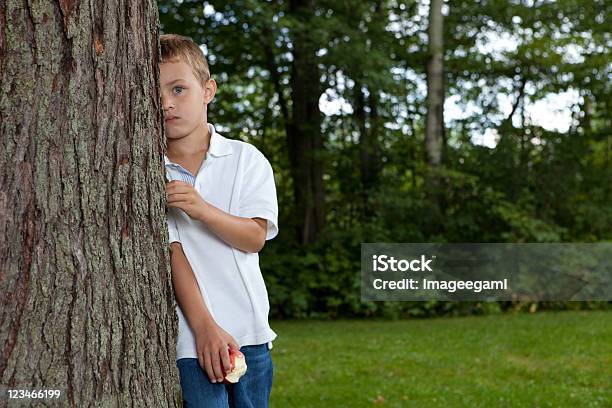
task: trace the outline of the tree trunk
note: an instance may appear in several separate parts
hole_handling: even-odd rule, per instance
[[[428,36],[429,45],[429,60],[427,66],[427,104],[428,108],[427,112],[425,141],[429,165],[435,167],[441,163],[442,155],[442,143],[444,136],[444,122],[443,115],[444,93],[443,60],[443,27],[442,4],[443,0],[431,0],[430,5]]]
[[[321,130],[321,113],[319,109],[320,87],[320,75],[316,58],[316,50],[308,24],[314,13],[313,0],[292,0],[290,4],[291,15],[300,23],[294,28],[292,74],[291,81],[293,114],[291,123],[287,127],[287,138],[291,170],[294,186],[296,217],[299,221],[300,240],[304,245],[316,240],[325,224],[325,198],[323,182],[323,159],[321,155],[324,148]]]
[[[362,189],[362,198],[365,217],[369,218],[375,214],[375,209],[370,205],[369,196],[378,184],[379,175],[381,170],[380,157],[380,147],[378,141],[378,101],[374,90],[370,90],[368,101],[369,113],[369,130],[368,127],[368,118],[365,111],[366,101],[361,82],[356,82],[354,89],[355,93],[354,114],[358,127],[360,136],[359,146],[360,160],[360,177]]]
[[[444,180],[437,170],[442,162],[444,137],[444,121],[443,116],[444,94],[443,45],[443,23],[442,8],[443,0],[430,0],[430,5],[428,35],[429,59],[427,65],[427,110],[425,136],[425,144],[429,171],[427,175],[429,189],[427,193],[430,204],[430,233],[434,235],[443,233],[445,222],[445,211]]]
[[[162,165],[163,142],[158,87],[158,30],[156,2],[46,1],[0,1],[0,128],[3,150],[0,159],[0,288],[2,295],[0,338],[0,383],[7,388],[61,389],[64,406],[175,407],[178,380],[175,365],[176,315],[169,268]],[[57,403],[41,399],[42,405]]]

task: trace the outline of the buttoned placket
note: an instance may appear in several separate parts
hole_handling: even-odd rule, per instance
[[[195,177],[195,181],[194,185],[199,182],[203,176],[204,178],[204,170],[208,167],[209,167],[212,157],[208,150],[205,154],[205,157],[203,163],[202,163],[198,172]]]

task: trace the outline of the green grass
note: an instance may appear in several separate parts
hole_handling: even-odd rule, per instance
[[[272,321],[271,326],[279,334],[273,346],[274,382],[271,398],[272,407],[523,407],[612,407],[612,312],[594,312],[549,312],[545,313],[394,321],[347,320],[335,321]]]

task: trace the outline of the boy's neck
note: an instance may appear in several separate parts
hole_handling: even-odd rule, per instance
[[[209,147],[211,137],[207,122],[205,120],[200,127],[199,125],[191,134],[179,139],[167,139],[167,152],[168,156],[171,161],[180,161],[180,159],[191,156],[201,154],[207,151]]]

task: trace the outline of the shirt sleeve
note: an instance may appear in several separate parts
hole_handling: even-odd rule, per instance
[[[175,242],[179,242],[180,244],[180,237],[177,226],[175,217],[173,213],[170,209],[167,214],[167,224],[169,236],[169,243]]]
[[[242,217],[251,218],[262,218],[267,220],[267,228],[266,241],[274,238],[278,233],[278,208],[276,191],[274,177],[272,168],[269,162],[258,150],[254,149],[255,151],[252,157],[252,163],[247,167],[243,185],[240,194],[238,215]]]

